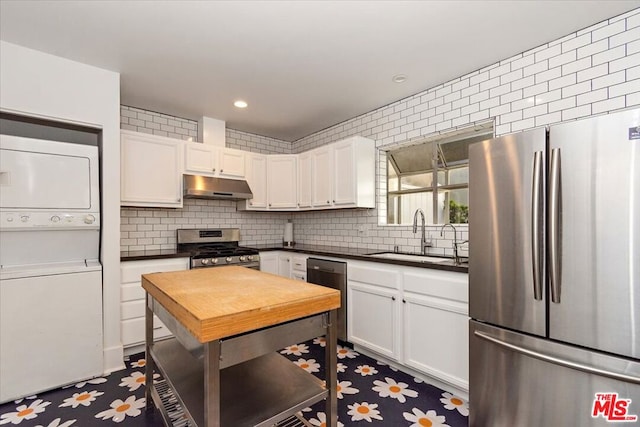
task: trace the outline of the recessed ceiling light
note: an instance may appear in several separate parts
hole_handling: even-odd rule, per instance
[[[407,76],[403,74],[399,74],[392,77],[392,81],[396,83],[402,83],[406,81],[407,80]]]
[[[247,102],[246,102],[242,100],[238,100],[234,102],[234,106],[238,108],[246,108],[248,106]]]

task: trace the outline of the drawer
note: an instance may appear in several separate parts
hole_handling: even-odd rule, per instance
[[[293,271],[291,277],[293,279],[302,281],[306,281],[306,272],[301,272]]]
[[[121,321],[121,336],[122,342],[125,347],[133,345],[143,344],[145,341],[145,317],[140,318],[135,318]],[[154,315],[154,339],[165,337],[171,335],[170,330]]]
[[[145,292],[141,285],[139,281],[132,283],[126,283],[121,285],[121,301],[123,302],[135,300],[145,300]]]
[[[170,258],[172,259],[132,261],[126,261],[121,263],[121,283],[140,282],[142,274],[161,272],[185,270],[189,269],[189,258]]]
[[[145,316],[145,299],[139,299],[139,300],[123,302],[121,305],[121,320],[125,320],[134,318],[143,317]]]
[[[307,267],[306,265],[307,257],[305,256],[294,256],[292,259],[292,269],[296,271],[306,272]]]

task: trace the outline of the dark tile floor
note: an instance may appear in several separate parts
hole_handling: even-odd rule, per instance
[[[465,400],[358,353],[347,347],[338,346],[338,425],[346,427],[359,426],[417,427],[428,426],[466,427],[468,423],[468,405]],[[25,398],[21,400],[0,405],[0,425],[9,425],[53,427],[75,427],[114,424],[125,426],[161,426],[162,422],[159,413],[147,414],[144,409],[144,354],[129,357],[126,369],[102,378],[98,378]],[[280,352],[295,364],[320,378],[324,378],[324,338],[316,339],[287,347]],[[312,426],[325,426],[324,402],[302,411],[303,416]]]

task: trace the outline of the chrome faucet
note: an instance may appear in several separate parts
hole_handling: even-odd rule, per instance
[[[414,213],[413,224],[413,233],[415,234],[417,231],[417,223],[418,213],[421,217],[421,254],[426,256],[426,248],[432,246],[431,242],[426,240],[425,231],[425,217],[424,213],[422,209],[418,208]]]
[[[459,265],[458,247],[457,236],[457,232],[456,227],[449,223],[442,225],[440,232],[440,236],[442,237],[443,236],[444,228],[448,226],[452,228],[454,232],[454,241],[453,245],[454,253],[454,262]]]

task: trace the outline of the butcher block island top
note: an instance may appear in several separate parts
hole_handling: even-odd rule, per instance
[[[225,266],[181,271],[146,274],[142,276],[142,287],[174,317],[201,343],[232,336],[339,308],[340,304],[340,292],[334,289],[295,280],[239,266]]]

